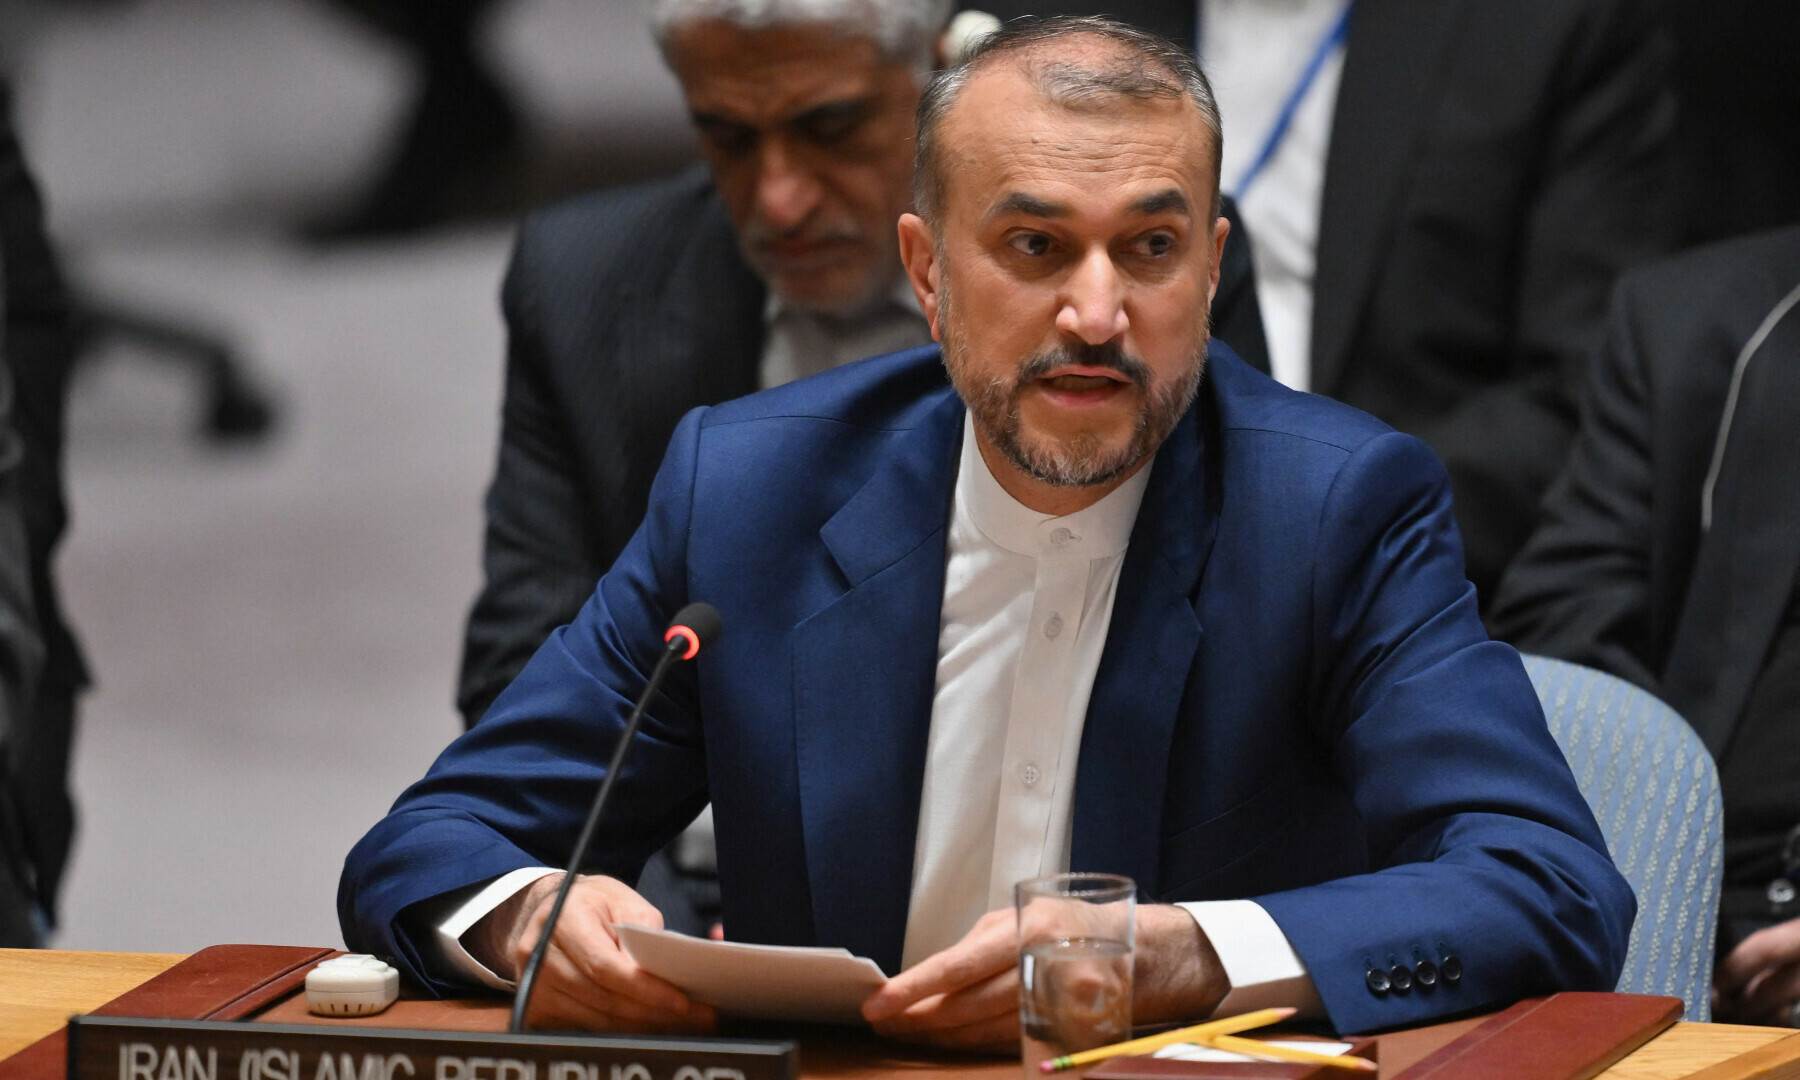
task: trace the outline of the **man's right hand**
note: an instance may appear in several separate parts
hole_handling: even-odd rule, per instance
[[[526,1021],[531,1027],[576,1028],[609,1032],[707,1032],[717,1021],[712,1007],[692,1001],[673,986],[641,969],[622,949],[614,927],[623,922],[661,929],[662,914],[625,883],[603,875],[584,875],[572,887],[536,981]],[[515,981],[538,941],[563,875],[546,875],[490,912],[464,935],[464,945],[476,959],[503,977]]]

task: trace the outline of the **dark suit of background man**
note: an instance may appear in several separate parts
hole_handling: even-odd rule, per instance
[[[912,110],[948,5],[946,0],[894,0],[883,7],[896,27],[929,27],[896,56],[844,48],[886,31],[864,20],[865,4],[811,5],[794,17],[792,51],[779,59],[753,53],[754,39],[717,19],[714,64],[685,63],[679,51],[669,56],[695,114],[709,166],[666,181],[584,197],[530,216],[521,229],[502,293],[509,338],[499,459],[486,504],[485,583],[470,616],[457,697],[465,721],[472,726],[554,629],[570,620],[642,520],[652,479],[677,421],[687,410],[754,392],[759,386],[929,340],[928,328],[906,289],[894,247],[894,222],[910,202]],[[1235,223],[1215,310],[1215,333],[1262,370],[1268,370],[1247,250]],[[775,247],[829,235],[854,236],[824,254],[783,254]],[[773,379],[764,368],[777,329],[790,356]],[[664,0],[654,9],[667,27],[687,16],[683,0]]]
[[[1609,670],[1660,695],[1694,726],[1718,760],[1725,803],[1725,886],[1717,1016],[1742,1022],[1791,1022],[1800,991],[1800,922],[1789,921],[1753,938],[1754,931],[1800,913],[1800,906],[1771,907],[1769,885],[1797,868],[1783,863],[1784,840],[1800,822],[1800,426],[1800,227],[1713,245],[1627,274],[1616,293],[1605,355],[1593,370],[1571,463],[1545,501],[1545,520],[1504,580],[1491,617],[1498,634],[1520,647]],[[1743,996],[1752,975],[1771,973]]]
[[[1227,226],[1214,218],[1217,112],[1189,53],[1119,24],[1093,20],[1001,32],[923,101],[917,214],[900,218],[900,249],[914,293],[942,345],[876,358],[686,416],[662,461],[644,523],[579,614],[346,858],[338,911],[352,946],[393,956],[434,988],[503,983],[531,947],[568,844],[671,612],[702,597],[718,605],[727,629],[710,651],[672,675],[654,703],[539,982],[540,1023],[704,1028],[712,1015],[628,959],[612,927],[657,917],[624,882],[710,798],[716,802],[725,932],[738,941],[846,946],[896,973],[862,1008],[879,1032],[957,1045],[1019,1046],[1014,882],[1063,868],[1129,873],[1153,902],[1139,906],[1134,1005],[1140,1023],[1281,1003],[1316,1008],[1343,1030],[1415,1023],[1549,989],[1609,989],[1621,967],[1633,906],[1513,651],[1486,639],[1462,566],[1443,468],[1420,443],[1347,406],[1280,387],[1205,333]]]
[[[8,712],[0,729],[0,848],[0,858],[26,902],[25,924],[6,918],[5,945],[39,944],[44,930],[54,924],[56,897],[73,836],[74,818],[67,782],[75,694],[86,681],[86,671],[72,635],[62,621],[50,561],[67,519],[62,494],[63,406],[73,347],[68,297],[44,230],[42,205],[11,126],[10,87],[0,79],[0,273],[4,274],[4,333],[0,346],[11,380],[9,424],[17,439],[5,439],[0,458],[0,500],[15,503],[24,525],[22,551],[7,525],[0,522],[0,578],[22,569],[29,574],[30,594],[23,613],[33,614],[41,659],[22,682],[12,657],[0,661],[0,705]],[[14,653],[10,587],[0,587],[1,653]]]
[[[1356,0],[1342,41],[1323,64],[1275,157],[1239,203],[1254,242],[1258,283],[1277,378],[1283,376],[1282,342],[1297,335],[1309,357],[1308,389],[1346,401],[1428,442],[1450,469],[1471,577],[1486,601],[1506,564],[1529,534],[1539,499],[1563,461],[1574,424],[1581,365],[1599,343],[1607,292],[1620,268],[1666,249],[1672,230],[1666,145],[1674,120],[1666,48],[1653,0]],[[1275,5],[1260,0],[970,1],[1000,15],[1102,11],[1187,42],[1209,24],[1219,40],[1198,42],[1208,73],[1235,72],[1220,88],[1229,158],[1265,144],[1275,114],[1347,7],[1348,0],[1302,0]],[[1267,275],[1312,272],[1310,323],[1300,327],[1277,325],[1305,304],[1280,306]],[[1261,94],[1266,106],[1241,128],[1233,117],[1234,96]],[[1296,171],[1303,178],[1273,210],[1266,201]],[[1244,175],[1227,167],[1223,190],[1236,194]],[[1316,238],[1292,219],[1316,212]],[[1224,49],[1258,46],[1250,63]],[[1264,57],[1262,47],[1278,35],[1289,39]]]

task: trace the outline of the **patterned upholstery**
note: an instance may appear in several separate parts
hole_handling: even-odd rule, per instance
[[[1722,869],[1722,802],[1715,765],[1701,742],[1681,717],[1652,695],[1616,677],[1578,665],[1538,656],[1525,656],[1525,665],[1540,697],[1551,732],[1566,755],[1581,791],[1590,803],[1616,863],[1636,893],[1639,906],[1618,991],[1679,996],[1685,1001],[1687,1021],[1710,1019],[1710,983]]]

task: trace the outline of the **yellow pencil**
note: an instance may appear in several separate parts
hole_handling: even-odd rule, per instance
[[[1332,1066],[1346,1069],[1369,1072],[1378,1071],[1376,1063],[1363,1058],[1347,1055],[1332,1055],[1274,1045],[1256,1040],[1240,1038],[1227,1034],[1219,1034],[1192,1040],[1213,1048],[1277,1061]]]
[[[1199,1041],[1209,1036],[1221,1036],[1265,1026],[1285,1020],[1296,1012],[1295,1008],[1282,1007],[1265,1009],[1055,1058],[1040,1063],[1041,1072],[1053,1073],[1113,1057],[1147,1053],[1171,1044]]]

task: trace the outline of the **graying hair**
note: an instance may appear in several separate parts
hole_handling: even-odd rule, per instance
[[[851,36],[873,40],[886,61],[911,65],[922,74],[932,70],[936,44],[949,19],[953,0],[651,0],[650,16],[653,34],[666,57],[670,32],[689,21],[705,19],[719,20],[748,29],[793,25],[828,24]]]
[[[1045,98],[1069,110],[1095,112],[1120,98],[1141,101],[1187,98],[1196,108],[1212,142],[1213,216],[1218,216],[1222,127],[1211,85],[1190,52],[1153,33],[1104,17],[1016,18],[972,48],[962,62],[941,72],[922,95],[918,108],[914,185],[915,212],[934,225],[941,207],[945,188],[938,148],[942,123],[975,73],[1005,58],[1023,55],[1023,72]],[[1119,54],[1084,63],[1030,56],[1051,41],[1082,35],[1098,37],[1120,46]]]

